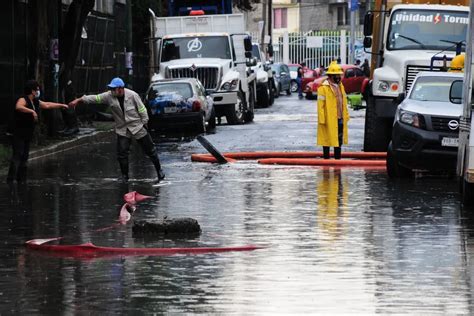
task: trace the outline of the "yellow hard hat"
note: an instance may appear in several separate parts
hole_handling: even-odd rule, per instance
[[[449,72],[463,72],[464,68],[465,59],[465,55],[464,53],[456,56],[452,59],[450,67]]]
[[[327,75],[342,75],[343,73],[341,66],[335,61],[332,61],[328,68],[328,69],[326,72]]]

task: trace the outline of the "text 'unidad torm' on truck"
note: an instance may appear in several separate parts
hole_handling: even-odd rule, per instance
[[[367,104],[365,124],[364,145],[364,151],[386,151],[391,138],[391,132],[399,94],[408,92],[416,75],[421,71],[445,71],[453,57],[458,53],[465,50],[465,43],[467,32],[469,8],[466,6],[469,0],[417,1],[402,1],[376,0],[374,9],[366,14],[364,25],[364,47],[367,49],[371,47],[373,71],[370,82],[364,94]]]
[[[154,72],[151,79],[152,82],[160,80],[175,78],[196,78],[202,83],[213,100],[217,118],[224,116],[229,124],[239,124],[253,121],[256,92],[256,77],[254,73],[247,71],[247,66],[251,66],[252,44],[250,36],[245,33],[244,15],[240,14],[203,15],[175,17],[156,17],[150,9],[152,17],[150,26],[153,39],[151,43],[151,58],[150,65]]]

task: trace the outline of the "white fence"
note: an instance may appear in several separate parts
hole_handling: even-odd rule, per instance
[[[343,30],[341,31],[321,31],[306,33],[286,33],[278,38],[275,38],[273,44],[274,54],[273,58],[274,62],[282,62],[287,64],[305,62],[308,67],[313,69],[317,68],[321,65],[327,67],[331,61],[341,57],[341,63],[349,63],[351,51],[349,48],[350,38],[350,33]],[[365,57],[370,60],[370,56],[364,53],[362,44],[363,38],[362,32],[355,33],[355,43],[354,47],[355,51],[354,60],[360,59],[362,63]]]

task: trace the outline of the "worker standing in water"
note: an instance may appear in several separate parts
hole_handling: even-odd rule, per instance
[[[323,147],[323,155],[324,159],[329,159],[330,155],[330,147],[334,147],[334,159],[341,159],[341,146],[348,143],[348,135],[347,124],[349,120],[349,115],[347,105],[347,98],[345,90],[340,78],[343,73],[341,66],[337,64],[334,60],[328,68],[326,74],[328,77],[320,86],[317,91],[318,120],[317,137],[317,144]]]

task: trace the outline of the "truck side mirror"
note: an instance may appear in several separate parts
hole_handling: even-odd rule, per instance
[[[246,52],[251,52],[252,50],[252,45],[251,38],[249,37],[245,37],[244,40],[244,47]]]
[[[463,85],[463,81],[459,80],[455,80],[451,85],[450,89],[450,93],[449,98],[451,103],[460,104],[462,103]]]
[[[246,63],[247,68],[248,67],[252,67],[257,65],[257,59],[253,57],[249,57]]]
[[[363,32],[364,36],[371,36],[373,33],[373,23],[374,17],[373,13],[369,11],[370,12],[367,12],[364,18],[364,23]]]
[[[370,37],[364,37],[363,44],[364,48],[370,48],[372,45],[372,38]]]
[[[268,50],[267,48],[268,55],[269,57],[273,57],[274,53],[273,49],[273,45],[272,44],[268,44]]]

